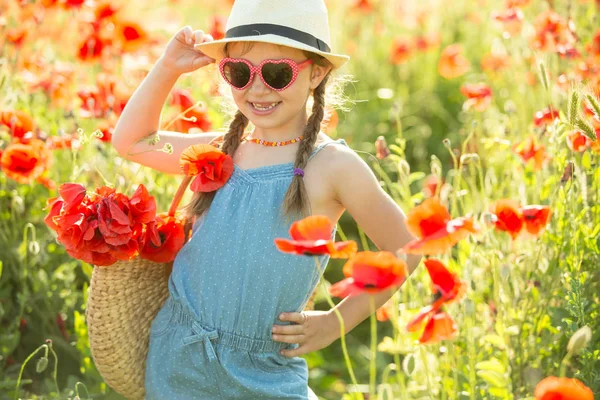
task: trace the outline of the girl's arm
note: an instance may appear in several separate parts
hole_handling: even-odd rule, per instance
[[[187,134],[167,131],[159,131],[160,116],[165,100],[179,77],[183,73],[193,71],[215,61],[193,48],[194,44],[212,40],[211,36],[200,31],[192,31],[190,27],[186,26],[176,33],[167,46],[165,52],[154,65],[127,103],[116,125],[111,142],[121,157],[163,172],[178,174],[182,173],[179,166],[179,157],[185,148],[194,144],[208,143],[220,133]],[[166,143],[170,143],[174,151],[170,154],[159,150],[163,148]],[[151,139],[156,139],[157,134],[159,139],[150,144]]]
[[[379,249],[394,253],[415,237],[407,229],[406,216],[402,210],[390,196],[383,190],[371,169],[355,152],[348,148],[333,147],[327,151],[332,151],[331,160],[331,178],[337,199],[348,211],[367,235]],[[373,296],[375,301],[375,309],[381,307],[399,288],[395,288],[372,295],[364,294],[356,295],[345,298],[335,307],[343,316],[346,334],[371,314],[370,302],[369,297]],[[421,255],[408,255],[407,262],[410,274],[420,264]],[[336,331],[339,337],[340,330],[338,319],[331,310],[332,320],[336,325]]]

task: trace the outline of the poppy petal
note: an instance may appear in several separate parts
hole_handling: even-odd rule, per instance
[[[406,244],[402,249],[409,254],[415,254],[434,255],[444,253],[458,242],[466,237],[471,233],[477,233],[480,229],[469,217],[459,217],[447,223],[445,227],[428,236],[421,239],[416,239]]]
[[[406,277],[407,271],[407,264],[402,260],[397,258],[393,253],[385,251],[374,252],[368,251],[364,251],[358,253],[347,261],[343,268],[343,272],[346,277],[352,277],[355,285],[365,292],[372,293],[381,291],[392,287],[401,285]]]
[[[459,278],[457,274],[450,272],[447,268],[441,261],[433,259],[426,259],[424,262],[436,291],[440,292],[445,302],[456,299],[463,295],[466,289],[466,285]]]
[[[529,205],[522,208],[523,217],[526,231],[535,236],[541,234],[550,220],[551,214],[551,210],[549,206],[535,205]]]
[[[331,240],[334,227],[332,223],[328,217],[321,215],[313,215],[293,223],[290,228],[289,233],[291,237],[296,240]]]
[[[64,183],[59,186],[59,193],[60,197],[64,200],[65,211],[69,211],[73,208],[78,206],[84,198],[86,193],[86,189],[82,184],[70,183]]]
[[[458,329],[457,325],[449,314],[442,312],[438,312],[431,317],[426,325],[422,335],[418,341],[422,344],[430,344],[454,338],[456,336]]]
[[[536,400],[554,400],[558,399],[565,400],[593,400],[594,396],[592,391],[580,381],[575,378],[549,376],[538,383],[535,389],[534,394]]]
[[[337,282],[330,286],[329,291],[330,295],[336,297],[340,298],[344,298],[352,295],[361,293],[362,291],[356,286],[353,278],[347,278],[338,282]]]
[[[428,305],[420,310],[420,312],[411,319],[406,326],[406,330],[409,332],[415,332],[421,329],[423,323],[431,317],[431,316],[438,310],[431,305]]]
[[[358,248],[356,241],[345,241],[343,242],[335,242],[334,245],[335,251],[329,255],[333,258],[348,258],[352,256],[357,252]]]
[[[415,236],[420,239],[433,234],[446,226],[446,223],[451,220],[451,216],[445,206],[442,205],[437,197],[432,197],[425,200],[419,205],[411,210],[407,216],[407,226],[410,232]]]

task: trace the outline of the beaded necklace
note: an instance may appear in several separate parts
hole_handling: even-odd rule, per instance
[[[268,141],[260,139],[255,138],[247,139],[249,138],[244,138],[243,140],[259,144],[266,146],[274,147],[277,146],[283,146],[295,143],[301,141],[303,138],[303,136],[299,136],[295,138],[290,140],[284,141]]]

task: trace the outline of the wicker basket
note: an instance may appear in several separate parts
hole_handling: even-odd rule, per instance
[[[173,263],[157,263],[137,257],[129,261],[120,261],[108,267],[94,267],[89,288],[86,317],[91,354],[97,368],[107,384],[126,398],[134,400],[143,399],[145,395],[144,381],[150,329],[152,322],[168,296],[168,281]],[[192,178],[185,177],[176,194],[169,210],[169,215],[174,215],[180,201]],[[304,310],[313,310],[317,289],[315,289]],[[186,220],[185,237],[188,240],[191,224]]]

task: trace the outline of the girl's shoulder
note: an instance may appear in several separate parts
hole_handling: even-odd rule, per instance
[[[324,158],[330,159],[333,155],[334,158],[336,153],[341,152],[352,151],[344,139],[334,139],[325,134],[321,132],[318,137],[313,148],[310,158],[312,158],[318,154],[319,152],[323,151],[323,155],[328,155]]]

